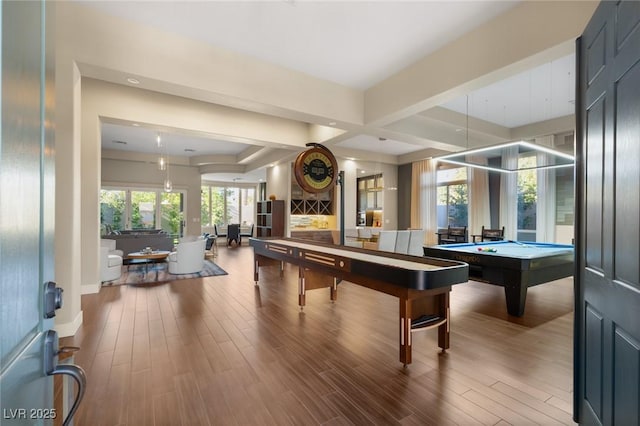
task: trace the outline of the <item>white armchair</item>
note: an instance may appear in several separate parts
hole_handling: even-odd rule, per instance
[[[204,264],[204,256],[206,240],[202,238],[199,238],[193,241],[184,241],[179,243],[174,251],[170,253],[167,259],[168,265],[168,272],[172,274],[183,274],[200,272],[203,268]]]
[[[114,254],[110,254],[109,247],[105,246],[101,246],[100,249],[101,258],[100,256],[101,274],[101,281],[103,282],[116,280],[116,279],[120,278],[122,271],[122,266],[123,260],[122,256]]]
[[[101,239],[100,241],[101,247],[107,247],[110,255],[117,255],[121,257],[123,257],[123,251],[118,249],[116,249],[116,240],[110,239]]]

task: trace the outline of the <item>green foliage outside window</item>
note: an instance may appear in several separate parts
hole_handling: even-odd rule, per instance
[[[125,191],[111,190],[101,190],[100,195],[100,219],[102,228],[102,235],[107,234],[113,230],[123,230],[125,226],[124,220],[126,196]]]
[[[162,199],[161,206],[161,229],[166,232],[175,237],[181,236],[181,224],[183,217],[181,210],[181,194],[176,192],[171,193],[162,193],[161,198]]]
[[[467,178],[467,171],[465,167],[458,168],[438,170],[437,175],[438,186],[437,191],[438,219],[438,227],[452,226],[459,227],[468,225],[468,186],[466,182]]]
[[[155,229],[155,212],[156,192],[152,192],[132,191],[131,196],[132,201],[131,205],[132,211],[131,217],[132,221],[132,229]]]
[[[517,173],[518,216],[517,214],[518,229],[525,230],[536,230],[537,190],[537,171],[534,169],[521,171]],[[519,167],[536,167],[536,157],[533,156],[519,158]]]

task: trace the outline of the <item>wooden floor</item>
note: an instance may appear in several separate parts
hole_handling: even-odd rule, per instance
[[[84,323],[75,337],[63,339],[61,345],[80,345],[75,361],[88,372],[88,391],[74,423],[78,425],[296,425],[394,424],[417,425],[476,425],[572,424],[572,280],[566,279],[529,289],[526,312],[522,319],[507,316],[503,288],[474,282],[454,286],[451,297],[451,348],[445,354],[438,351],[436,330],[413,334],[413,362],[405,370],[398,360],[398,299],[344,281],[339,287],[338,302],[330,303],[328,289],[307,292],[307,307],[301,312],[297,305],[297,270],[288,265],[282,279],[275,268],[263,268],[259,287],[253,284],[252,249],[245,246],[232,249],[221,247],[215,260],[229,275],[179,281],[146,287],[126,286],[103,287],[99,294],[82,296]]]

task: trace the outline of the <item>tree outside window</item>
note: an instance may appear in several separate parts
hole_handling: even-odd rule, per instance
[[[102,235],[108,234],[112,231],[119,231],[125,229],[125,214],[126,192],[122,190],[101,190],[100,195],[100,216],[102,231]]]
[[[468,225],[468,198],[467,169],[463,167],[458,168],[438,170],[437,175],[438,186],[437,191],[437,219],[439,228],[445,228],[449,226],[459,227]]]
[[[537,174],[536,169],[518,171],[517,177],[518,205],[517,207],[518,211],[517,222],[518,230],[532,231],[536,230],[537,189]],[[518,164],[519,168],[536,167],[536,156],[534,155],[518,158]]]

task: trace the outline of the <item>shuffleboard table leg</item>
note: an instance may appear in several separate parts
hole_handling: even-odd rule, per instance
[[[303,308],[306,302],[305,297],[305,283],[304,268],[300,267],[299,268],[299,292],[298,296],[300,309],[303,310]]]
[[[337,299],[337,278],[333,277],[333,282],[331,287],[330,288],[330,299],[332,302],[332,303],[336,301]]]
[[[411,301],[405,298],[399,298],[399,316],[400,334],[399,338],[400,342],[400,360],[404,365],[405,367],[412,362],[411,355]]]
[[[450,291],[447,291],[439,295],[439,313],[440,317],[446,319],[445,323],[438,327],[438,344],[444,353],[450,346]]]
[[[259,278],[259,264],[258,259],[254,257],[254,278],[255,286],[259,285],[258,284]]]

